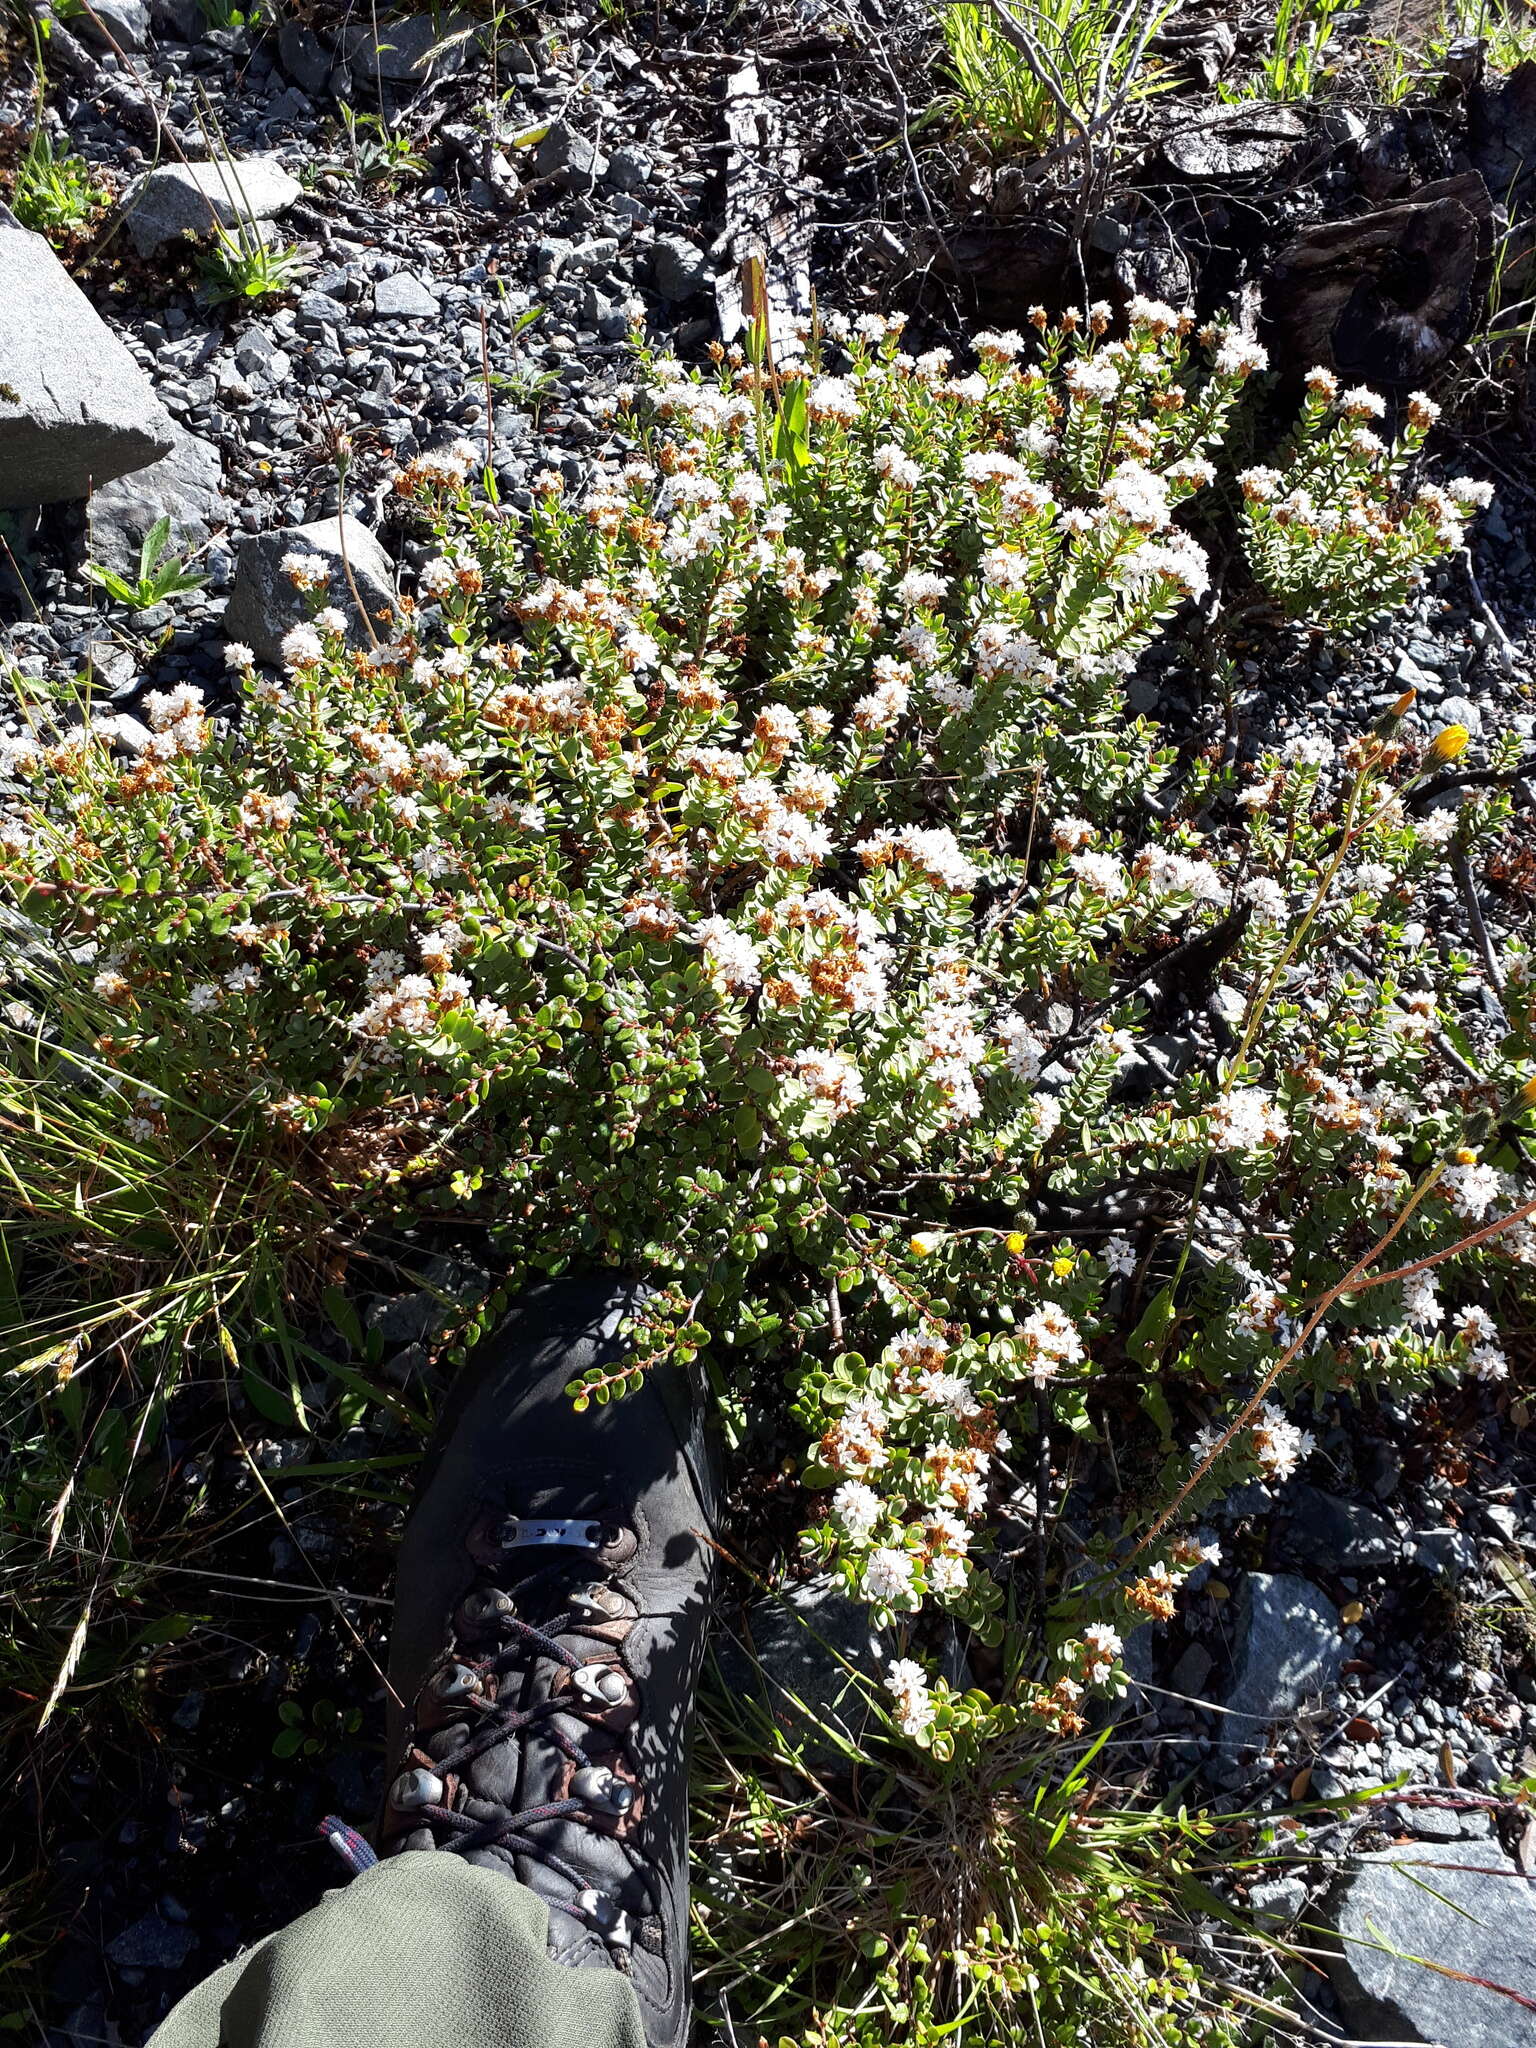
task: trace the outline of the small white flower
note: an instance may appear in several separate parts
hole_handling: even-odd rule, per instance
[[[911,489],[922,479],[922,466],[910,457],[896,444],[885,444],[875,450],[873,460],[876,471],[896,488]]]
[[[1112,1277],[1127,1277],[1134,1272],[1137,1261],[1136,1250],[1131,1240],[1123,1234],[1117,1233],[1110,1236],[1103,1246],[1101,1255],[1108,1271]]]
[[[949,588],[949,579],[933,573],[914,569],[905,573],[895,586],[895,594],[902,603],[915,607],[933,605],[942,601]]]
[[[693,936],[702,949],[706,963],[717,980],[730,991],[743,992],[758,986],[762,978],[761,961],[756,945],[724,917],[716,915],[702,920],[695,926]]]
[[[1114,470],[1101,488],[1100,496],[1106,507],[1118,517],[1147,531],[1163,529],[1169,524],[1170,510],[1166,484],[1163,478],[1138,461],[1126,461]]]
[[[1281,1142],[1289,1133],[1289,1126],[1284,1115],[1268,1093],[1256,1087],[1240,1087],[1227,1090],[1212,1107],[1210,1130],[1212,1144],[1219,1150],[1252,1152]]]
[[[903,1611],[916,1611],[922,1602],[914,1587],[914,1560],[907,1551],[890,1546],[880,1546],[871,1551],[866,1561],[861,1583],[862,1596],[871,1604]]]
[[[1070,395],[1080,404],[1103,404],[1114,398],[1119,391],[1121,380],[1119,370],[1107,357],[1101,355],[1078,360],[1070,365],[1065,375],[1065,382]]]
[[[866,1542],[873,1533],[883,1511],[880,1496],[865,1482],[849,1478],[834,1490],[831,1503],[833,1515],[840,1524],[845,1535],[854,1542]]]
[[[281,641],[281,651],[285,665],[292,669],[317,663],[324,658],[324,648],[320,637],[312,625],[300,624],[290,629]]]
[[[927,1677],[921,1665],[910,1659],[891,1659],[884,1683],[896,1703],[897,1725],[909,1739],[921,1741],[930,1732],[935,1716],[935,1710],[930,1696]]]
[[[1068,870],[1083,887],[1107,901],[1118,900],[1126,894],[1128,885],[1125,869],[1116,857],[1107,853],[1080,851],[1070,856],[1067,863]]]
[[[1284,924],[1290,915],[1288,898],[1280,884],[1269,876],[1257,875],[1248,879],[1239,890],[1240,899],[1250,907],[1255,923],[1263,928]]]

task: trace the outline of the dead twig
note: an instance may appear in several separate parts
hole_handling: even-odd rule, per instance
[[[1488,979],[1499,1001],[1501,1016],[1503,1015],[1504,980],[1483,917],[1477,897],[1475,882],[1465,854],[1458,851],[1453,855],[1451,863],[1455,880],[1470,922]]]
[[[1367,1270],[1395,1240],[1444,1171],[1444,1161],[1425,1176],[1385,1233],[1345,1276],[1322,1295],[1298,1333],[1263,1376],[1256,1391],[1237,1416],[1199,1461],[1168,1507],[1156,1519],[1123,1561],[1128,1566],[1175,1520],[1189,1496],[1236,1437],[1256,1418],[1273,1388],[1335,1304],[1347,1294],[1383,1286],[1431,1268],[1490,1239],[1536,1213],[1536,1197],[1440,1251],[1388,1272],[1372,1275]]]
[[[1518,652],[1484,595],[1477,577],[1470,548],[1462,548],[1459,558],[1466,574],[1473,601],[1484,622],[1494,637],[1501,666],[1507,671],[1513,670],[1518,664]]]

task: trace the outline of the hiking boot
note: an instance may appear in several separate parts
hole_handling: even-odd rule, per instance
[[[644,1297],[636,1284],[604,1276],[541,1286],[526,1296],[452,1391],[402,1543],[392,1635],[390,1745],[396,1763],[378,1834],[381,1854],[434,1850],[516,1878],[548,1902],[550,1953],[562,1965],[620,1970],[633,1984],[651,2048],[682,2048],[689,2025],[687,1799],[689,1733],[711,1589],[716,1482],[699,1401],[682,1369],[663,1363],[630,1395],[576,1414],[565,1386],[588,1368],[622,1361],[616,1328]]]

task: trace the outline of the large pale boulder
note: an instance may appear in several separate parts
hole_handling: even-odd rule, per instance
[[[239,161],[227,159],[161,165],[150,171],[130,190],[125,202],[125,228],[139,256],[150,257],[180,236],[209,240],[217,227],[227,230],[273,218],[302,196],[302,184],[273,157],[254,157]]]
[[[7,210],[0,206],[0,508],[18,508],[83,498],[94,488],[163,458],[173,447],[174,428],[139,367],[70,278],[44,237],[21,228]]]
[[[1330,1913],[1337,1944],[1329,1971],[1351,2035],[1374,2041],[1444,2044],[1442,2048],[1536,2048],[1536,1906],[1529,1881],[1494,1841],[1462,1841],[1451,1844],[1404,1843],[1358,1858],[1340,1880]]]

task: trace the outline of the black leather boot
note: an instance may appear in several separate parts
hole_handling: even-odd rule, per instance
[[[444,1414],[401,1549],[391,1649],[391,1753],[397,1760],[378,1835],[381,1854],[434,1850],[516,1877],[549,1903],[551,1955],[563,1965],[621,1970],[636,1990],[651,2048],[682,2048],[689,2026],[687,1754],[712,1578],[716,1478],[699,1402],[683,1370],[667,1363],[649,1372],[639,1392],[577,1414],[564,1388],[585,1369],[622,1359],[616,1328],[642,1297],[636,1284],[604,1276],[536,1288],[463,1373]]]

